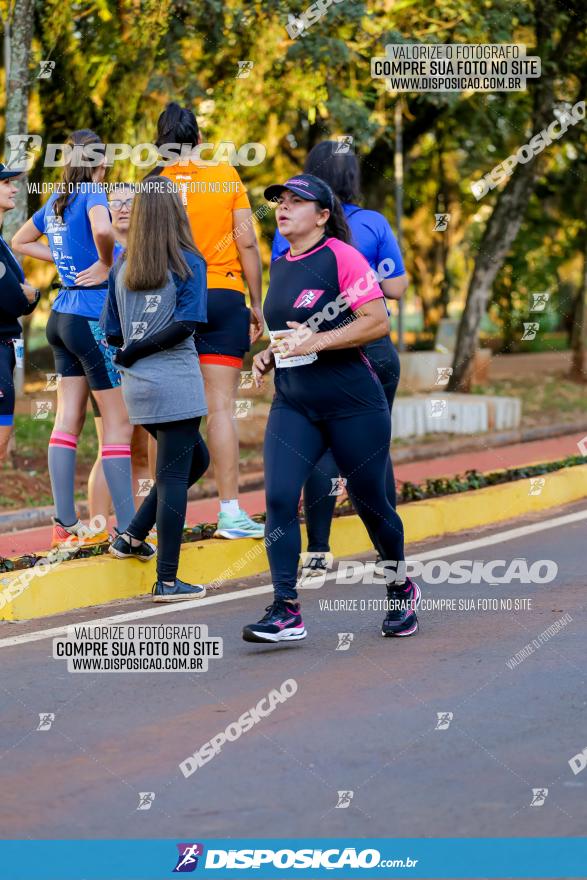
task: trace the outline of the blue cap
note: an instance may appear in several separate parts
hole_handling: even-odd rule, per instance
[[[10,169],[2,163],[0,163],[0,180],[8,179],[18,177],[24,173],[24,169],[19,170],[15,169]]]

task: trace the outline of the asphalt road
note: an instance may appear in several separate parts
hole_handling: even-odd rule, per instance
[[[559,572],[552,584],[422,584],[424,598],[473,601],[475,610],[423,610],[419,636],[401,641],[380,638],[381,611],[328,608],[324,601],[383,598],[382,586],[326,584],[303,593],[304,617],[310,636],[303,642],[273,647],[243,643],[240,626],[259,618],[270,594],[243,597],[132,622],[148,624],[206,623],[211,635],[223,638],[224,657],[211,661],[208,672],[70,674],[63,660],[53,660],[51,638],[6,645],[16,635],[28,640],[42,628],[105,617],[117,613],[138,614],[151,604],[133,601],[48,621],[0,626],[0,742],[1,836],[5,838],[190,838],[260,836],[323,837],[580,836],[585,833],[587,772],[573,773],[568,761],[587,746],[585,715],[585,538],[587,518],[504,540],[505,527],[410,548],[411,554],[449,560],[546,559],[557,563]],[[289,678],[296,680],[297,692],[185,779],[178,765]],[[483,610],[478,599],[530,599],[520,610]],[[443,549],[474,538],[484,545],[447,554]],[[538,646],[516,665],[507,662],[536,638]],[[56,715],[49,730],[37,730],[40,712]],[[138,809],[140,791],[156,794],[149,809]],[[542,805],[530,806],[534,789],[549,789]],[[337,650],[340,632],[354,635],[347,650]],[[565,619],[561,632],[539,638],[549,625]],[[584,503],[556,512],[568,514],[586,509]],[[338,808],[339,792],[352,792]],[[267,584],[262,576],[243,586]]]

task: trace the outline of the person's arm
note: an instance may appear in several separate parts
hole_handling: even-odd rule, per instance
[[[95,263],[76,275],[76,285],[90,287],[101,283],[108,278],[108,274],[113,262],[113,255],[115,239],[108,208],[102,204],[95,204],[89,209],[88,213],[94,242],[99,258]]]
[[[114,233],[108,208],[100,203],[90,208],[89,212],[89,216],[93,239],[101,262],[102,262],[110,268],[112,264],[112,260],[115,241]]]
[[[382,217],[382,225],[377,245],[377,262],[380,275],[380,285],[386,298],[396,300],[401,299],[408,286],[409,280],[405,270],[401,253],[398,242],[389,223]]]
[[[123,367],[129,367],[138,360],[152,354],[172,348],[195,333],[198,323],[206,320],[207,310],[206,266],[204,260],[192,253],[184,252],[191,274],[183,280],[175,274],[173,276],[176,287],[176,303],[173,320],[169,325],[156,333],[144,336],[140,339],[131,341],[117,353],[115,361]]]
[[[52,263],[54,262],[51,250],[49,246],[42,243],[39,240],[44,233],[39,230],[31,218],[16,232],[11,242],[11,246],[15,252],[41,260]]]
[[[40,301],[41,292],[39,288],[34,288],[25,281],[21,285],[22,290],[24,293],[27,300],[27,305],[22,314],[24,315],[28,315],[32,313]]]
[[[393,277],[381,279],[379,283],[382,290],[387,299],[400,300],[405,292],[409,284],[409,280],[407,274],[405,274]]]
[[[251,310],[251,345],[263,335],[264,324],[262,312],[262,267],[260,253],[250,208],[241,208],[233,211],[233,230],[239,230],[235,237],[235,241],[244,275],[248,286]]]
[[[230,168],[230,173],[234,182],[238,184],[232,205],[233,233],[243,273],[248,286],[250,302],[250,339],[251,345],[263,335],[264,325],[262,310],[262,270],[260,253],[256,236],[250,204],[246,190],[236,169]]]
[[[330,331],[314,333],[308,327],[297,322],[287,322],[287,326],[298,332],[273,341],[271,348],[284,358],[308,354],[325,350],[332,350],[359,347],[385,336],[388,332],[388,317],[383,298],[379,297],[363,304],[354,314],[354,320]]]
[[[156,333],[128,343],[123,349],[118,349],[114,359],[116,364],[126,367],[131,367],[136,361],[152,354],[172,348],[185,339],[192,335],[196,329],[197,323],[189,321],[175,321]]]
[[[0,272],[1,276],[0,297],[0,307],[9,314],[15,317],[19,317],[30,312],[36,305],[38,301],[38,296],[31,301],[25,292],[24,286],[14,271],[8,260],[0,255]]]
[[[116,277],[115,271],[113,270],[109,273],[108,280],[108,291],[99,321],[101,327],[106,335],[106,339],[109,345],[118,347],[122,345],[124,341],[116,297],[115,289]]]
[[[253,359],[253,368],[252,368],[254,383],[257,388],[261,388],[264,383],[264,376],[275,367],[275,358],[271,347],[270,347],[256,354]]]
[[[337,328],[320,334],[320,348],[326,350],[333,350],[351,347],[359,347],[385,336],[389,331],[388,317],[383,298],[368,301],[354,313],[354,320],[346,325],[341,329]]]
[[[376,273],[372,270],[364,257],[353,247],[333,238],[327,245],[335,255],[340,292],[335,301],[340,313],[347,316],[341,325],[330,331],[316,332],[323,317],[318,313],[309,320],[310,325],[287,322],[289,327],[297,331],[281,339],[273,348],[281,355],[285,351],[285,357],[312,353],[327,349],[341,349],[361,346],[388,335],[389,331],[387,311],[385,307],[383,293],[377,281]],[[353,315],[354,320],[349,321],[349,310]]]

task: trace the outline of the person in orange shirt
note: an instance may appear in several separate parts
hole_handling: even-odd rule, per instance
[[[181,155],[176,164],[163,166],[159,173],[175,182],[180,191],[195,241],[207,263],[208,307],[208,323],[198,325],[195,338],[204,380],[208,407],[207,442],[213,464],[220,504],[216,536],[233,539],[244,537],[263,538],[264,526],[254,521],[239,507],[238,496],[239,443],[234,419],[237,393],[244,355],[263,332],[264,326],[261,307],[262,279],[261,260],[248,195],[234,166],[204,160],[198,156],[197,146],[203,142],[193,111],[171,102],[159,118],[156,144],[165,158],[165,145],[179,144],[192,150],[189,156]],[[248,287],[250,310],[245,301],[243,274]]]

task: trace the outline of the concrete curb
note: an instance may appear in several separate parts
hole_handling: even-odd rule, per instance
[[[149,592],[155,579],[155,562],[144,564],[136,560],[120,561],[107,557],[75,561],[58,566],[44,575],[35,575],[25,584],[34,568],[0,578],[3,591],[0,595],[0,620],[28,620],[107,603],[115,600],[143,596]],[[544,475],[545,483],[539,495],[529,495],[531,484],[527,479],[437,499],[406,504],[401,510],[407,543],[421,542],[429,538],[457,533],[570,503],[587,497],[587,465],[581,465]],[[245,539],[234,542],[211,539],[207,541],[183,545],[178,576],[188,581],[219,585],[227,581],[268,571],[268,564],[264,542]],[[368,552],[373,546],[358,516],[347,516],[334,519],[331,548],[335,557],[352,558],[354,554]]]
[[[483,434],[478,436],[403,446],[392,445],[392,455],[394,464],[402,464],[438,458],[473,451],[581,433],[587,434],[587,420],[580,420],[576,422],[560,423],[529,428]],[[16,509],[0,515],[0,534],[32,528],[51,525],[55,507],[47,507]],[[244,476],[239,485],[239,492],[251,491],[262,488],[264,484],[262,474],[255,472]],[[89,516],[87,502],[77,502],[77,507],[82,519]],[[202,500],[215,495],[201,496],[193,494],[188,500]]]

